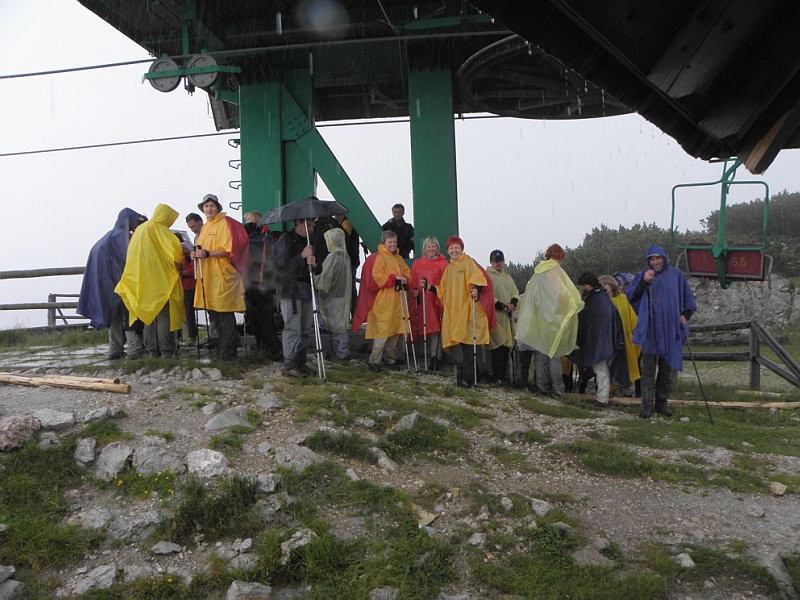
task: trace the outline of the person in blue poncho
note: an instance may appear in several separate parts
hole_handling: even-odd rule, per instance
[[[642,365],[641,372],[642,404],[640,416],[649,419],[654,411],[665,416],[672,416],[666,405],[671,391],[672,372],[682,370],[682,348],[685,341],[687,324],[697,307],[694,297],[686,279],[680,270],[669,266],[666,252],[661,246],[653,245],[646,250],[647,268],[635,276],[626,293],[639,319],[633,333],[633,342],[640,345]]]
[[[124,344],[127,336],[129,345],[129,357],[136,358],[144,352],[140,338],[128,326],[128,315],[120,297],[113,291],[123,274],[130,237],[137,226],[148,219],[130,208],[123,208],[119,213],[114,227],[95,243],[90,251],[85,270],[78,303],[77,312],[90,320],[91,326],[95,328],[107,327],[109,331],[109,359],[122,359]]]

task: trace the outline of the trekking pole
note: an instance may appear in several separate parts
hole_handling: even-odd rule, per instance
[[[412,357],[414,365],[414,371],[418,372],[418,365],[416,357],[413,334],[410,319],[410,311],[407,300],[408,298],[404,287],[401,286],[401,308],[404,312],[405,316],[405,321],[409,334],[409,341],[410,339]],[[408,366],[410,371],[410,363]]]
[[[308,265],[310,281],[312,302],[312,315],[314,328],[317,364],[318,376],[322,381],[326,380],[326,373],[322,348],[322,341],[320,328],[318,318],[319,310],[316,296],[313,267]],[[311,246],[309,233],[307,228],[308,220],[304,220],[306,232],[307,244]]]
[[[474,386],[477,387],[477,342],[476,319],[476,310],[475,305],[477,301],[477,298],[474,298],[472,302],[472,327],[473,349],[473,362]]]
[[[703,398],[705,405],[711,424],[714,425],[713,418],[711,414],[710,409],[699,374],[691,345],[688,338],[688,333],[685,332],[683,326],[681,326],[681,332],[685,342],[689,351],[691,361],[695,372],[702,398]]]
[[[403,291],[401,282],[399,279],[395,281],[395,290],[399,292],[398,298],[400,303],[403,336],[407,370],[410,371],[410,358],[408,348],[408,341],[406,329],[405,314],[402,304],[403,304]]]
[[[205,315],[207,335],[206,342],[210,348],[211,341],[210,334],[210,324],[206,301],[205,287],[204,284],[202,257],[197,259],[195,259],[195,276],[196,280],[199,278],[201,286],[201,298],[203,306],[203,310]],[[200,347],[199,334],[197,337],[197,351],[199,357],[200,351]],[[201,245],[197,245],[193,248],[196,250],[202,250]]]
[[[424,365],[424,370],[427,371],[428,369],[427,346],[427,321],[426,304],[426,300],[427,284],[424,289],[421,290],[422,298],[422,319],[423,341]]]
[[[517,348],[514,332],[513,313],[507,313],[509,318],[511,335],[512,337],[512,346],[509,352],[510,358],[511,384],[513,388],[516,384],[516,366],[515,364]]]

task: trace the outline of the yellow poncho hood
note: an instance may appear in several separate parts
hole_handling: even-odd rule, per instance
[[[576,343],[578,323],[577,314],[583,308],[584,304],[577,289],[555,259],[542,261],[537,264],[518,305],[519,311],[516,336],[519,341],[553,358],[566,355],[576,348]]]
[[[151,219],[137,227],[129,243],[126,265],[121,278],[115,289],[128,310],[131,324],[138,319],[147,325],[151,323],[163,308],[165,303],[169,300],[170,326],[171,331],[180,329],[185,319],[183,292],[178,271],[175,263],[180,263],[184,257],[180,240],[168,229],[178,217],[177,211],[164,204],[159,204],[155,209]]]

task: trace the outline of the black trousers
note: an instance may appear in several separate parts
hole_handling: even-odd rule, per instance
[[[492,381],[505,380],[506,378],[508,366],[508,361],[510,348],[506,346],[501,346],[491,351],[492,367]]]
[[[673,371],[663,358],[654,355],[642,354],[641,359],[641,372],[642,414],[647,416],[651,415],[654,408],[658,412],[666,410],[668,397],[671,393]]]
[[[252,332],[255,338],[257,348],[276,355],[281,355],[281,345],[275,328],[274,317],[276,311],[273,299],[275,294],[255,288],[250,288],[245,291],[246,317],[246,325],[247,331]]]
[[[236,358],[238,345],[239,341],[236,326],[235,312],[221,312],[209,310],[208,312],[210,320],[215,325],[219,335],[218,347],[217,350],[219,358],[225,360],[232,360]]]

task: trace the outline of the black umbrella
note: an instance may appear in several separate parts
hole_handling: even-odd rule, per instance
[[[321,217],[327,217],[335,215],[345,214],[351,211],[335,201],[323,201],[314,196],[311,196],[270,210],[265,214],[259,222],[260,225],[264,225],[297,220],[311,220]]]

